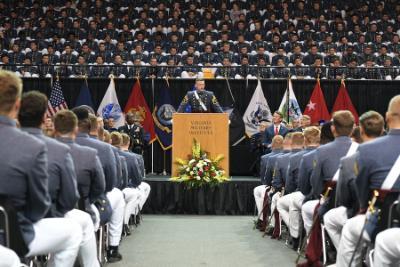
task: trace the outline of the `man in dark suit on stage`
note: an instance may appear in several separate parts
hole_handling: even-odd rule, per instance
[[[177,111],[177,112],[182,113],[188,112],[197,113],[224,113],[218,101],[213,92],[207,91],[205,89],[205,83],[204,79],[196,79],[195,86],[196,90],[188,92],[182,101]],[[187,106],[190,106],[190,111],[187,110]]]
[[[275,111],[273,115],[273,124],[270,126],[265,130],[264,147],[266,147],[266,154],[271,152],[270,144],[271,144],[273,136],[280,135],[284,137],[289,131],[289,129],[285,127],[282,123],[283,117],[282,113],[279,111]]]

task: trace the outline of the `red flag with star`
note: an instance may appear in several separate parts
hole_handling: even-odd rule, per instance
[[[358,114],[355,108],[347,91],[346,86],[344,80],[342,80],[340,88],[336,99],[332,110],[332,114],[336,111],[342,110],[346,110],[350,111],[353,115],[355,119],[355,123],[358,124],[359,120]]]
[[[313,90],[312,94],[303,114],[303,115],[307,115],[310,116],[311,120],[311,124],[318,124],[320,120],[329,121],[331,117],[328,111],[322,90],[321,89],[320,82],[318,79]]]
[[[143,95],[139,79],[138,78],[133,87],[130,95],[126,105],[125,104],[124,113],[132,112],[138,118],[146,133],[150,134],[150,143],[154,141],[156,137],[155,132],[154,123],[151,112]]]

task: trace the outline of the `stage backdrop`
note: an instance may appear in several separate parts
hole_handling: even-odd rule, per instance
[[[389,101],[392,97],[400,93],[400,81],[364,80],[346,80],[346,86],[350,96],[359,114],[369,110],[375,110],[384,115]],[[256,157],[251,153],[248,139],[235,146],[230,148],[230,157],[231,175],[251,175],[250,168]],[[229,80],[230,85],[235,101],[235,106],[239,111],[243,115],[257,85],[257,80]],[[146,150],[145,158],[146,162],[146,171],[160,173],[165,169],[170,172],[171,155],[169,150],[165,155],[159,144],[155,143],[153,147],[149,146]],[[263,91],[272,110],[278,109],[287,85],[287,80],[283,79],[262,80]],[[206,89],[213,91],[223,107],[232,106],[233,102],[226,80],[206,80]],[[67,78],[60,81],[64,95],[69,107],[74,107],[81,86],[84,80],[75,78]],[[150,108],[152,111],[162,86],[165,86],[165,80],[155,80],[147,79],[141,81],[143,93]],[[293,80],[294,91],[302,111],[307,104],[315,84],[315,80]],[[173,79],[169,81],[173,104],[177,107],[187,91],[192,88],[194,81],[186,79]],[[109,84],[109,79],[97,78],[88,79],[88,84],[96,111]],[[321,80],[321,85],[329,111],[331,111],[340,86],[340,80]],[[24,78],[24,91],[37,90],[49,95],[51,88],[51,79]],[[115,79],[117,95],[121,106],[125,106],[135,80],[131,79]],[[155,155],[152,160],[151,154]],[[154,153],[150,153],[153,148]]]

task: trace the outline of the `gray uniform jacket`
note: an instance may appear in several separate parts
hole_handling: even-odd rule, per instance
[[[128,181],[127,186],[130,187],[135,187],[139,186],[142,180],[142,176],[139,170],[139,164],[135,153],[122,151],[123,150],[119,150],[119,155],[124,157],[126,160],[128,175]]]
[[[87,201],[91,204],[101,196],[105,191],[105,180],[103,170],[99,159],[97,155],[97,150],[89,147],[81,146],[75,143],[72,139],[68,138],[57,138],[57,140],[69,146],[73,161],[77,178],[78,188],[79,193],[82,200]]]
[[[272,182],[276,162],[279,156],[289,153],[291,151],[285,150],[284,150],[280,153],[276,153],[278,154],[269,157],[268,160],[266,167],[265,178],[265,184],[268,186],[270,186]]]
[[[282,150],[281,150],[275,149],[277,150],[272,150],[272,152],[264,155],[261,157],[260,168],[260,173],[261,183],[265,185],[266,183],[265,177],[266,175],[266,169],[269,157],[274,156],[282,152]]]
[[[88,134],[79,133],[76,138],[75,142],[80,145],[93,148],[97,150],[99,158],[103,168],[105,178],[106,186],[106,192],[110,191],[117,186],[117,170],[115,156],[112,149],[112,146],[96,139],[90,138]]]
[[[121,156],[119,156],[119,157],[121,164],[122,176],[121,174],[120,184],[118,188],[122,190],[123,189],[127,187],[128,181],[128,174],[127,163],[125,157]]]
[[[33,224],[43,218],[47,213],[51,205],[51,201],[48,189],[47,149],[45,144],[40,140],[21,131],[15,127],[15,122],[7,117],[0,116],[0,156],[0,194],[8,197],[12,202],[17,212],[18,221],[22,232],[23,237],[27,245],[33,240],[34,236]]]
[[[289,158],[289,165],[286,176],[285,189],[285,194],[288,194],[296,191],[298,187],[298,179],[299,167],[300,161],[305,153],[309,152],[310,151],[305,149],[303,150],[297,150],[298,152],[295,150],[292,151],[292,155]]]
[[[359,153],[359,157],[357,161],[357,166],[359,173],[356,179],[356,185],[359,191],[360,203],[360,208],[365,210],[368,206],[368,201],[370,197],[371,190],[375,189],[379,189],[400,153],[400,129],[392,129],[386,136],[380,137],[370,142],[360,145],[358,149]],[[400,191],[400,179],[397,180],[392,189],[394,191]]]
[[[275,189],[279,190],[283,187],[285,186],[286,178],[287,171],[289,167],[289,158],[293,155],[293,151],[288,152],[288,153],[278,156],[275,165],[273,176],[272,185]],[[296,152],[300,151],[298,150],[299,151],[294,151]]]
[[[341,136],[336,138],[333,142],[323,145],[316,149],[315,156],[313,164],[315,166],[311,176],[312,193],[315,198],[319,198],[320,194],[322,194],[324,189],[325,183],[332,180],[333,177],[339,167],[340,159],[346,155],[350,147],[352,142],[350,137]]]
[[[48,214],[47,217],[64,217],[65,213],[73,209],[78,201],[79,197],[77,186],[77,179],[69,147],[59,142],[44,135],[41,129],[37,128],[22,128],[22,130],[34,136],[42,141],[46,144],[48,153],[49,192],[52,201],[52,205]]]
[[[186,111],[186,107],[188,104],[191,108],[191,112],[194,113],[208,113],[212,112],[217,113],[223,113],[223,111],[218,101],[213,92],[209,91],[200,91],[198,90],[197,92],[200,100],[202,101],[206,109],[207,110],[204,110],[200,103],[200,102],[196,97],[194,91],[189,91],[183,99],[177,111],[181,113]]]
[[[317,149],[312,149],[311,151],[303,155],[299,165],[298,184],[299,189],[304,196],[305,196],[305,200],[309,200],[312,199],[311,190],[311,176],[313,169],[313,161],[315,156],[316,150]]]
[[[358,191],[355,185],[355,179],[357,175],[358,171],[355,167],[356,160],[360,154],[356,153],[347,157],[343,157],[340,161],[340,171],[339,176],[336,187],[337,187],[336,194],[336,206],[343,206],[347,208],[347,213],[349,218],[353,217],[357,213],[359,209],[359,204]]]

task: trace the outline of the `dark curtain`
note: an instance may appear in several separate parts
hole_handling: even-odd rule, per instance
[[[347,80],[346,86],[353,103],[360,115],[369,110],[374,110],[384,115],[389,101],[392,97],[400,93],[400,81],[366,80]],[[231,170],[231,175],[251,175],[250,168],[256,158],[250,151],[248,139],[230,150]],[[243,115],[257,85],[257,80],[229,80],[230,87],[235,100],[236,107]],[[153,147],[148,147],[145,153],[146,171],[149,172],[153,169],[155,173],[161,173],[165,169],[169,174],[171,158],[170,151],[164,152],[156,142]],[[263,91],[272,110],[278,109],[287,85],[287,79],[273,79],[271,80],[262,80]],[[228,90],[227,80],[206,80],[206,89],[214,92],[222,106],[231,106],[234,102]],[[159,89],[166,85],[165,80],[159,79],[155,80],[147,79],[141,81],[142,90],[151,111],[158,96]],[[300,106],[303,110],[308,102],[315,84],[315,80],[293,80],[293,87]],[[60,81],[64,95],[69,107],[73,107],[78,96],[80,88],[84,79],[67,78]],[[169,83],[171,88],[171,96],[175,106],[179,105],[186,92],[192,88],[194,81],[187,79],[170,79]],[[96,110],[108,87],[109,79],[97,78],[88,79],[88,84]],[[340,86],[340,80],[321,80],[321,85],[329,111],[332,108]],[[37,90],[43,92],[49,96],[51,89],[51,79],[24,78],[24,91]],[[134,79],[115,79],[118,98],[121,106],[125,106],[135,81]],[[151,154],[154,158],[153,164]]]
[[[148,179],[145,181],[151,185],[151,193],[144,207],[143,213],[154,214],[173,214],[228,215],[250,215],[254,214],[255,205],[253,193],[254,187],[260,185],[259,181],[251,179],[246,181],[233,179],[232,181],[213,187],[206,186],[199,188],[191,189],[185,188],[185,185],[171,182],[165,179]]]

